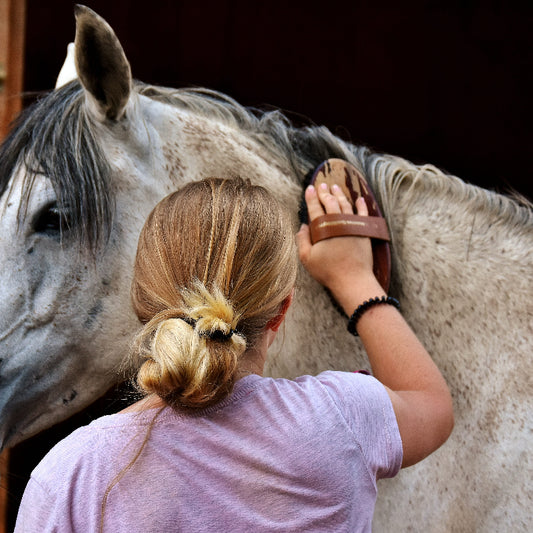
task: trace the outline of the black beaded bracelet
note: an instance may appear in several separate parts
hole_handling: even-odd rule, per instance
[[[355,336],[359,336],[356,330],[356,325],[361,316],[369,309],[375,305],[386,304],[394,306],[398,310],[400,309],[400,305],[398,300],[392,297],[384,296],[380,297],[372,298],[364,302],[356,308],[354,312],[349,319],[347,328],[350,333]]]

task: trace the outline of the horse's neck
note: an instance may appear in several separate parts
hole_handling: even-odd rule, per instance
[[[249,179],[255,184],[261,185],[273,192],[292,211],[296,212],[301,196],[301,188],[288,162],[283,158],[276,158],[263,147],[237,128],[225,125],[219,121],[191,114],[175,111],[173,122],[179,121],[179,135],[168,135],[165,150],[169,152],[178,151],[180,171],[175,174],[174,186],[178,186],[192,179],[200,179],[208,176],[229,177],[237,175]],[[183,177],[183,171],[188,174]]]
[[[530,252],[533,246],[532,216],[530,210],[518,207],[511,200],[478,188],[450,181],[449,186],[430,180],[425,184],[423,180],[413,184],[406,183],[398,191],[398,196],[389,219],[394,237],[393,249],[396,285],[395,289],[405,302],[406,312],[416,330],[429,342],[439,344],[435,335],[452,334],[461,339],[463,347],[472,342],[484,343],[487,333],[496,327],[501,331],[501,339],[527,335],[532,311],[533,259]]]
[[[393,212],[389,215],[396,246],[400,256],[416,251],[421,260],[432,260],[440,256],[453,272],[471,264],[482,265],[487,273],[502,273],[502,265],[509,269],[518,268],[525,262],[531,263],[532,259],[530,253],[533,236],[533,213],[526,207],[521,207],[511,199],[483,189],[454,181],[446,182],[446,178],[442,178],[441,182],[421,181],[412,185],[407,183],[399,189]]]

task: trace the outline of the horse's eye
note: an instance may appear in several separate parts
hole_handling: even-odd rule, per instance
[[[41,233],[55,235],[60,233],[62,226],[64,227],[65,223],[63,216],[56,203],[54,202],[44,207],[36,216],[33,224],[33,228],[36,233]]]

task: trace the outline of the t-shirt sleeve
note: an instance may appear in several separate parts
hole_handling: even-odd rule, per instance
[[[391,401],[384,386],[377,380],[371,376],[360,373],[354,373],[329,371],[320,374],[317,378],[326,389],[338,408],[358,443],[367,462],[367,466],[377,479],[396,476],[401,467],[403,452],[403,447],[396,418]]]
[[[96,531],[100,515],[90,511],[94,499],[93,495],[99,491],[92,475],[95,472],[105,474],[111,466],[104,468],[101,463],[96,461],[97,454],[90,453],[98,448],[100,432],[92,430],[90,425],[77,430],[54,446],[35,468],[26,487],[18,512],[15,533],[69,533],[79,529],[82,522],[84,531]],[[79,494],[89,494],[91,496],[79,498]],[[95,487],[93,492],[88,492],[87,487]]]
[[[63,515],[58,515],[58,507],[55,503],[55,498],[48,492],[34,479],[30,478],[25,490],[18,512],[14,533],[68,533],[73,531],[69,524],[68,516]]]

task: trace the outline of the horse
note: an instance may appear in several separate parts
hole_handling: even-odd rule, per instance
[[[454,432],[447,443],[425,461],[403,471],[394,479],[380,482],[374,522],[374,531],[485,532],[526,530],[531,508],[531,352],[533,345],[533,206],[525,200],[504,196],[469,184],[430,165],[416,165],[404,159],[344,142],[322,126],[295,127],[278,111],[261,112],[243,107],[228,96],[208,89],[172,89],[133,81],[130,64],[111,26],[89,8],[77,6],[74,51],[77,77],[24,110],[0,149],[0,406],[0,442],[9,447],[64,419],[88,405],[121,379],[120,363],[138,326],[129,302],[129,288],[137,238],[144,220],[157,201],[184,183],[208,176],[243,176],[273,192],[291,211],[296,232],[303,190],[310,173],[326,158],[337,157],[351,162],[367,178],[387,220],[391,236],[393,269],[390,293],[399,299],[405,318],[431,354],[452,390],[456,420]],[[270,350],[267,375],[288,378],[329,369],[352,371],[369,366],[361,343],[346,331],[346,322],[332,304],[327,293],[301,269],[294,302],[286,320],[285,332]]]

